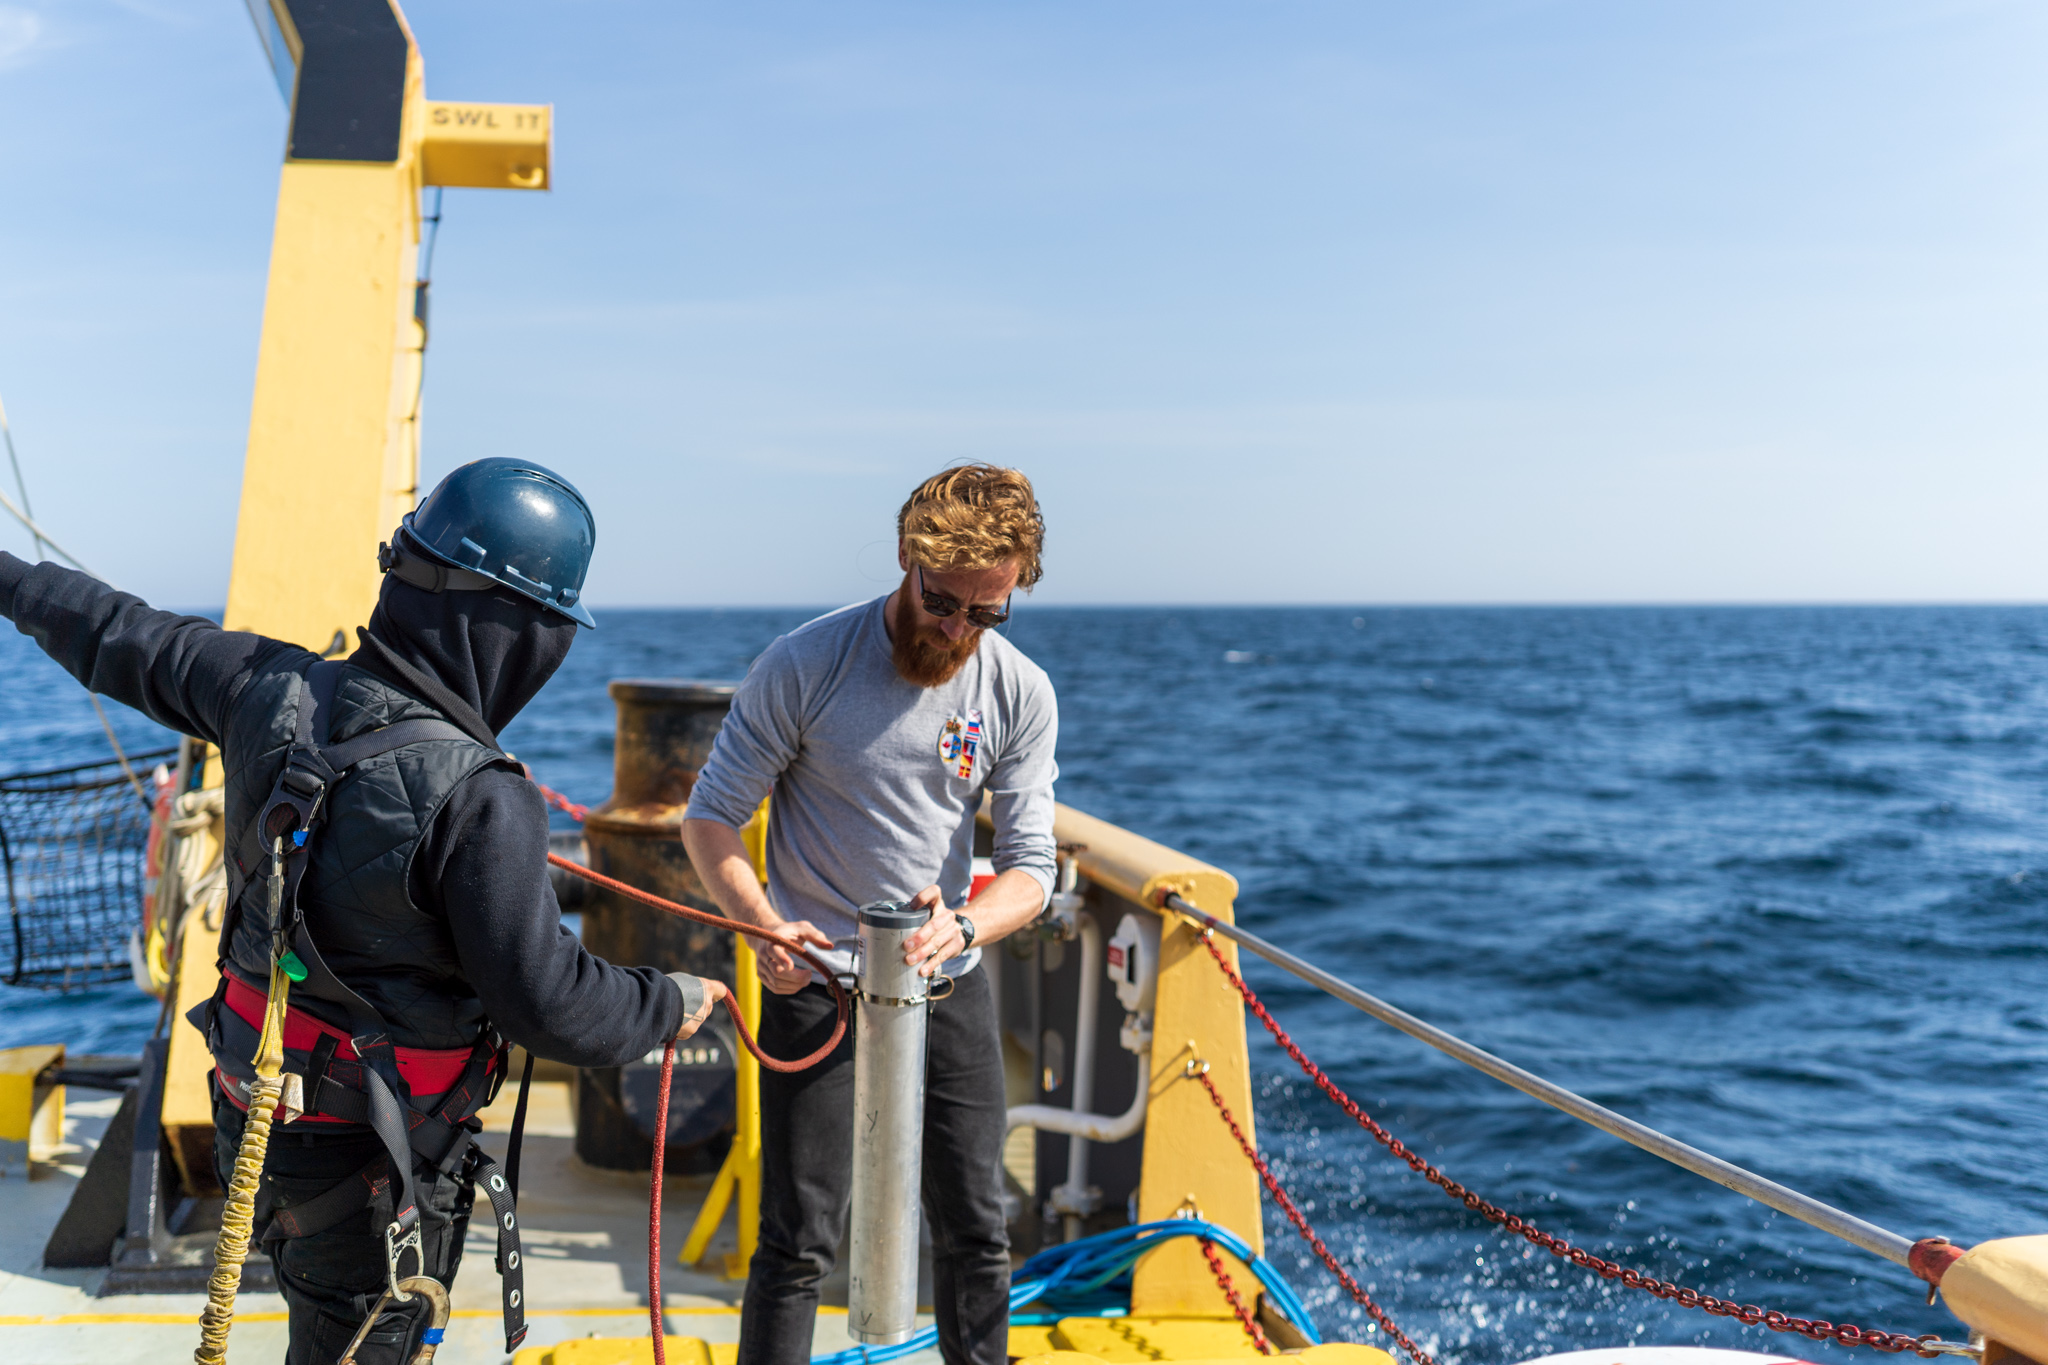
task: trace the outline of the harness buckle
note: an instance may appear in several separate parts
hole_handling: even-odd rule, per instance
[[[400,1286],[400,1259],[408,1248],[413,1252],[419,1274],[426,1274],[420,1221],[417,1209],[408,1209],[389,1225],[384,1233],[384,1244],[387,1266],[387,1283],[386,1296],[394,1302],[407,1303],[410,1297]]]

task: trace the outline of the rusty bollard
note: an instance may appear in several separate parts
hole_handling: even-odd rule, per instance
[[[590,868],[657,895],[717,913],[683,848],[680,829],[690,790],[730,706],[736,685],[701,681],[620,679],[608,687],[617,708],[614,792],[584,822]],[[583,911],[582,940],[590,952],[618,966],[646,966],[733,981],[732,935],[671,917],[593,887]],[[722,1014],[679,1050],[670,1105],[666,1169],[682,1175],[716,1170],[732,1130],[735,1089],[731,1038]],[[623,1068],[581,1069],[576,1082],[576,1154],[587,1164],[605,1169],[646,1170],[650,1167],[659,1052]]]

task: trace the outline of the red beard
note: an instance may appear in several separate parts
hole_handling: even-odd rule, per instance
[[[894,665],[900,676],[912,684],[926,688],[940,686],[953,678],[977,650],[982,630],[974,628],[958,641],[949,640],[942,631],[921,625],[911,598],[912,588],[907,574],[905,583],[899,595],[893,631],[892,652]]]

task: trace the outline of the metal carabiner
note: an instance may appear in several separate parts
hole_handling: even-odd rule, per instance
[[[405,1229],[400,1221],[394,1221],[385,1229],[384,1242],[387,1265],[387,1283],[386,1296],[401,1304],[410,1300],[399,1274],[399,1259],[408,1248],[414,1253],[418,1270],[424,1275],[425,1266],[420,1223],[416,1216],[409,1230]]]
[[[422,1344],[408,1365],[429,1365],[442,1341],[450,1314],[450,1300],[446,1288],[430,1276],[419,1275],[389,1284],[361,1325],[338,1361],[338,1365],[355,1365],[355,1355],[389,1304],[411,1302],[414,1293],[428,1300],[429,1323],[422,1337]]]

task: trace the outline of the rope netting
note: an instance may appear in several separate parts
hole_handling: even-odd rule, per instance
[[[131,979],[128,940],[143,914],[145,871],[142,860],[152,814],[118,761],[106,760],[64,768],[0,777],[0,870],[9,918],[7,936],[0,948],[4,984],[59,991]],[[132,763],[151,763],[175,756],[175,749],[131,756]]]

